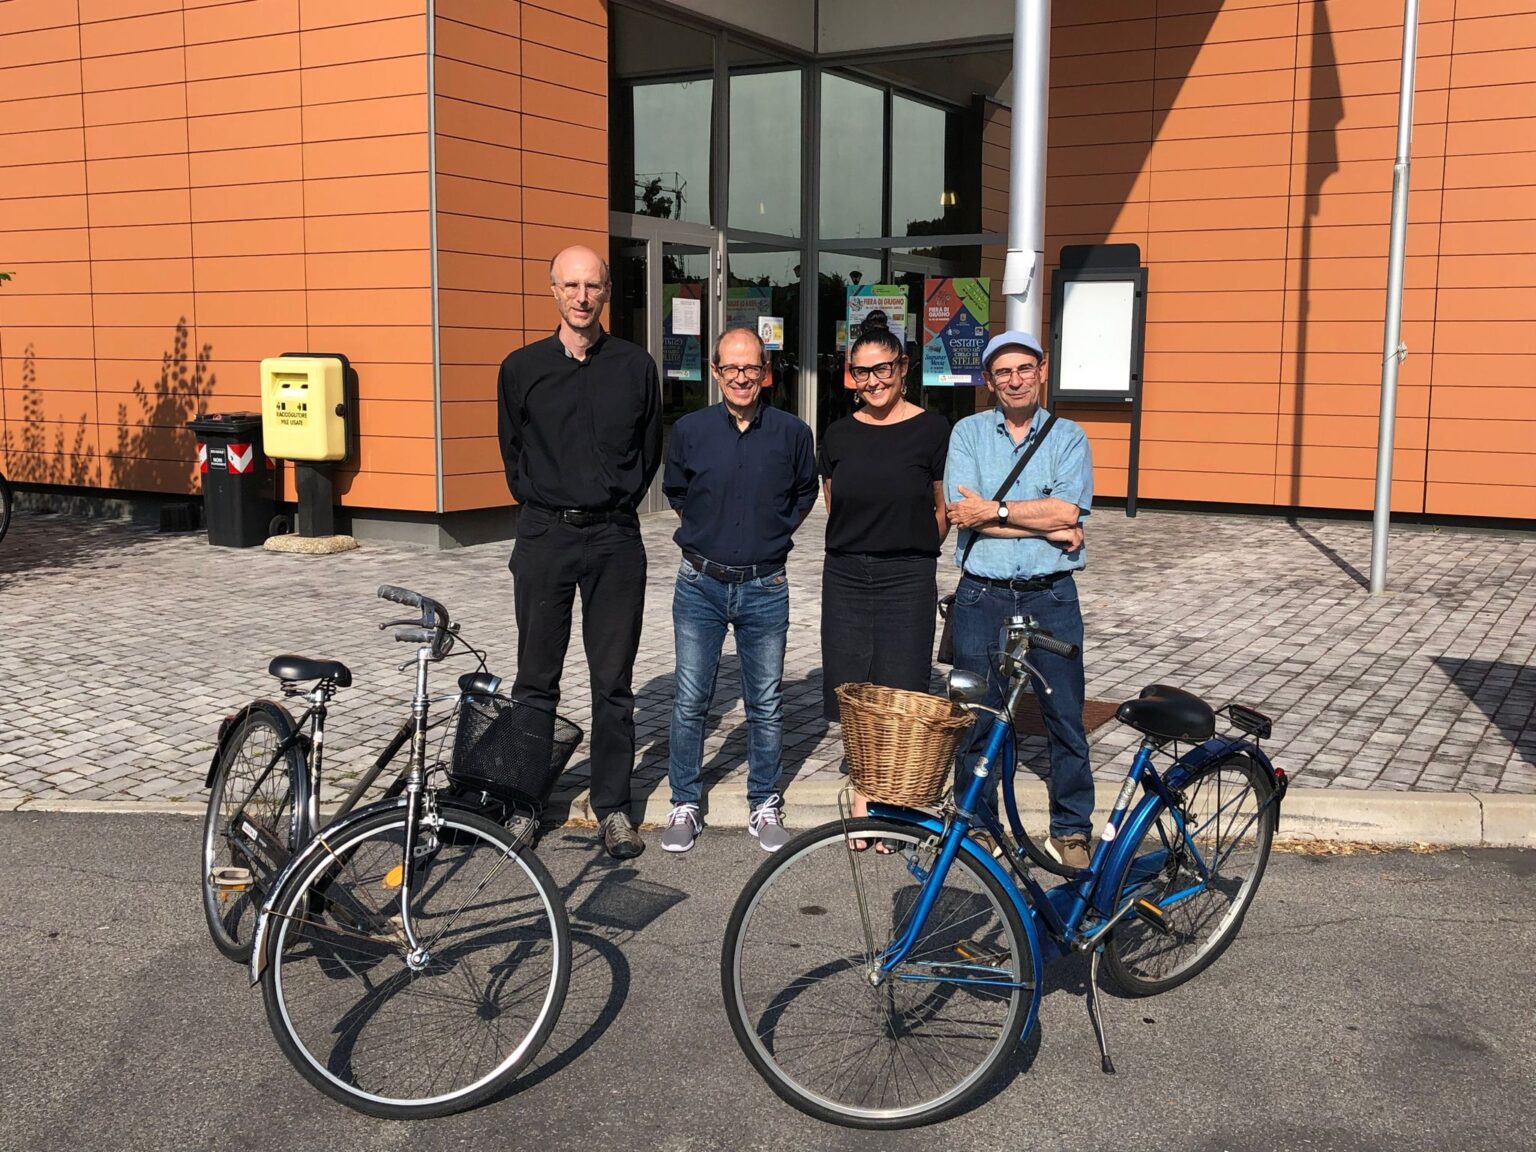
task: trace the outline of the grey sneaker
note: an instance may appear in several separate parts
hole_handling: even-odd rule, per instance
[[[611,813],[600,822],[601,839],[606,850],[611,857],[618,859],[631,859],[639,856],[644,851],[644,843],[627,813],[619,810]]]
[[[757,838],[762,849],[769,852],[775,852],[782,848],[790,839],[790,835],[783,823],[781,797],[775,793],[751,811],[749,818],[749,830],[752,836]]]
[[[686,803],[673,806],[668,819],[668,824],[660,839],[660,845],[664,851],[678,853],[685,852],[692,848],[702,827],[698,804]]]

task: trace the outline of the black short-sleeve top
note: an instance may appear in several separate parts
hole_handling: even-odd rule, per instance
[[[848,416],[831,424],[822,436],[817,458],[820,475],[830,482],[831,496],[825,546],[829,552],[886,555],[939,555],[941,542],[936,520],[934,485],[943,481],[950,427],[942,416],[923,410],[918,416],[893,424],[873,424]]]

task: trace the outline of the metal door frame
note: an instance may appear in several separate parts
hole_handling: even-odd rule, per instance
[[[689,223],[660,218],[614,212],[610,216],[610,236],[615,239],[644,242],[646,250],[647,350],[662,371],[663,310],[660,305],[663,291],[663,245],[669,243],[707,248],[711,255],[710,268],[704,302],[707,306],[706,327],[713,336],[717,336],[725,316],[724,297],[726,246],[723,231],[708,225]],[[720,402],[720,393],[711,373],[706,378],[710,404]],[[711,349],[704,348],[702,357],[707,361]]]
[[[726,248],[724,232],[711,226],[612,211],[610,215],[610,237],[615,240],[640,242],[646,246],[646,349],[657,366],[658,376],[663,370],[663,245],[670,243],[706,248],[711,255],[707,285],[702,300],[706,309],[705,330],[715,338],[725,317],[724,296]],[[659,471],[641,507],[642,512],[663,511],[668,507],[661,492],[662,475]],[[705,369],[709,405],[720,402],[721,396],[712,372]],[[701,361],[708,363],[713,348],[705,347],[701,349]]]

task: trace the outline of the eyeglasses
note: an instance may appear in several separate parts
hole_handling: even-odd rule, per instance
[[[588,282],[565,282],[558,285],[559,290],[566,297],[573,298],[581,294],[584,288],[588,294],[595,296],[606,292],[608,285],[604,283]]]
[[[755,382],[762,378],[765,370],[765,365],[759,364],[721,364],[717,363],[713,366],[716,373],[724,378],[729,379],[740,377],[750,382]]]
[[[902,358],[898,358],[868,366],[856,365],[850,366],[849,373],[853,381],[860,384],[867,382],[871,376],[882,382],[888,382],[896,376],[896,367]]]
[[[1009,383],[1016,377],[1022,381],[1038,376],[1041,367],[1037,364],[1018,368],[1004,368],[992,370],[990,374],[994,383],[1005,385]]]

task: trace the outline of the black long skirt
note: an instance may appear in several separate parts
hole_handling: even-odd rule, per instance
[[[886,556],[828,553],[825,557],[822,588],[821,631],[825,718],[836,721],[840,712],[834,689],[843,683],[860,682],[924,692],[929,689],[937,615],[936,558],[927,556]]]

